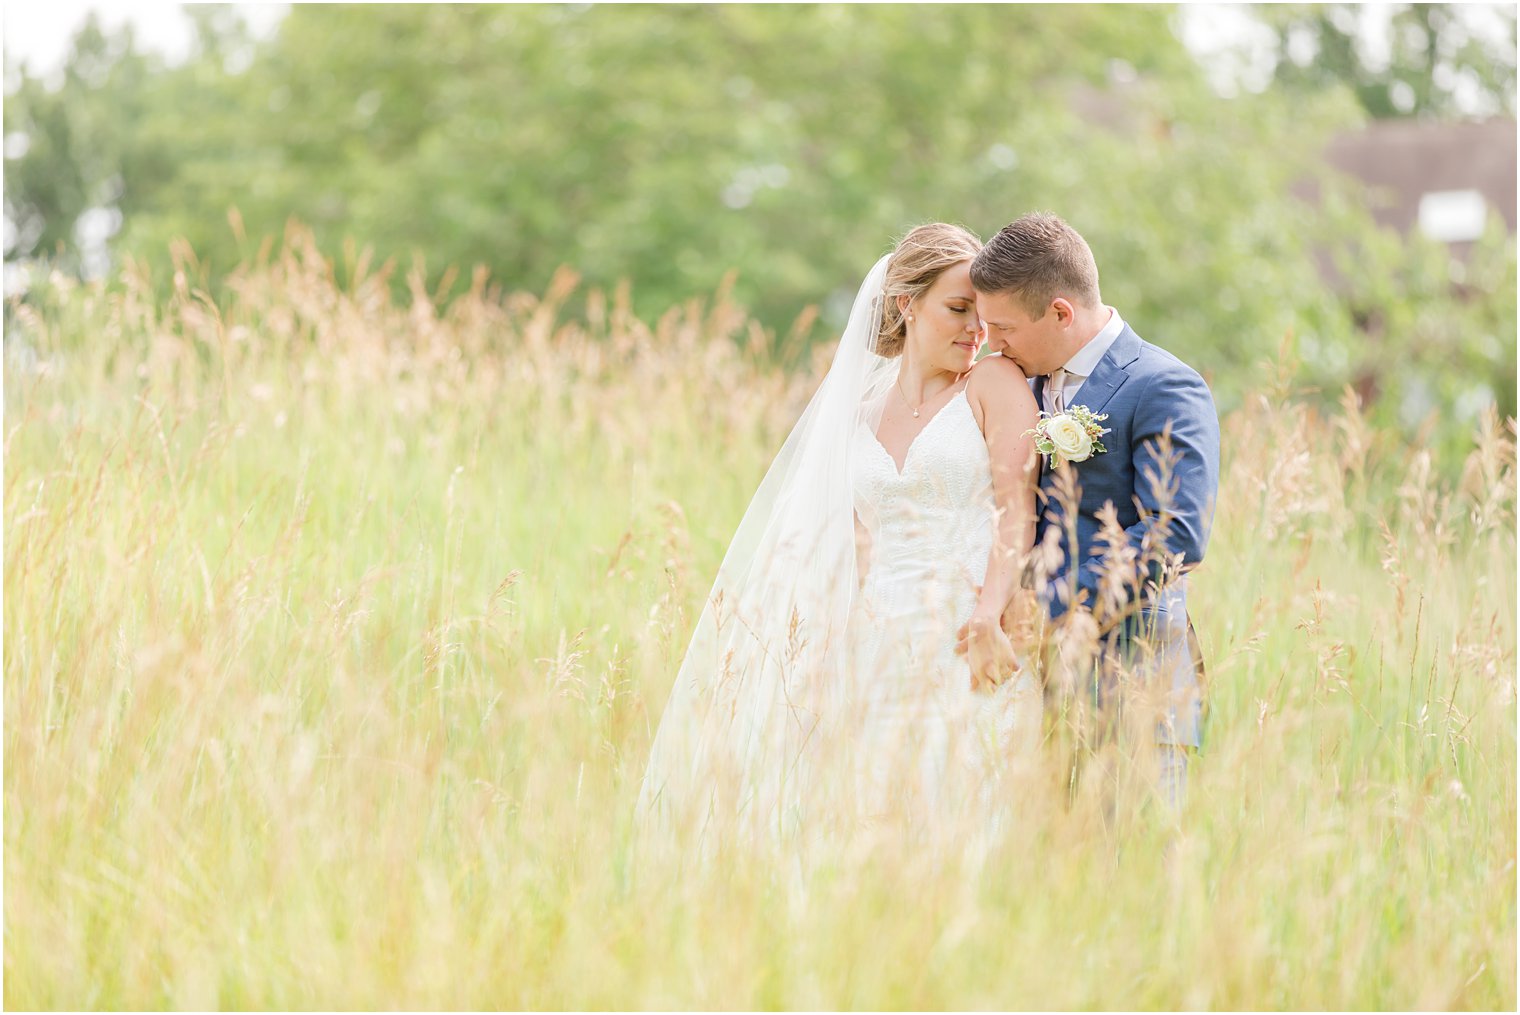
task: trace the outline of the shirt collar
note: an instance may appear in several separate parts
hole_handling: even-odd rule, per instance
[[[1125,324],[1115,308],[1104,306],[1111,312],[1108,321],[1093,338],[1081,347],[1065,365],[1066,375],[1084,378],[1090,376],[1124,328]]]

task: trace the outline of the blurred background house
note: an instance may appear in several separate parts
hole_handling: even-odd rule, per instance
[[[1499,216],[1512,237],[1516,230],[1517,132],[1514,117],[1498,117],[1476,122],[1450,122],[1419,120],[1375,120],[1354,131],[1336,136],[1325,151],[1330,165],[1365,182],[1371,210],[1377,222],[1406,234],[1416,228],[1428,238],[1449,244],[1455,255],[1466,257],[1483,231],[1489,213]]]

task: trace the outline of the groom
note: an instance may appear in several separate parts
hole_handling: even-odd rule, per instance
[[[1033,584],[1060,640],[1090,642],[1075,679],[1086,687],[1077,702],[1111,723],[1126,713],[1154,731],[1162,796],[1175,806],[1183,799],[1188,752],[1200,744],[1202,657],[1187,614],[1186,573],[1204,558],[1217,493],[1220,439],[1218,414],[1207,385],[1196,371],[1164,350],[1145,341],[1100,297],[1097,266],[1085,240],[1054,214],[1025,215],[1002,229],[976,257],[970,270],[989,350],[1013,360],[1030,379],[1039,408],[1053,418],[1083,408],[1104,415],[1103,452],[1077,450],[1069,461],[1041,459]]]

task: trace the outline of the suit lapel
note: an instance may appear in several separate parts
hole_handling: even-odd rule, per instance
[[[1126,324],[1124,328],[1091,374],[1076,392],[1072,404],[1084,406],[1096,414],[1101,413],[1106,405],[1129,378],[1127,367],[1139,357],[1141,341],[1136,333]]]

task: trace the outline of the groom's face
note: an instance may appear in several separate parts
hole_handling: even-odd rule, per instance
[[[1061,312],[1061,307],[1048,308],[1038,320],[1032,318],[1020,299],[1010,292],[989,293],[978,290],[976,294],[977,312],[985,326],[988,351],[1000,353],[1017,364],[1028,377],[1047,374],[1063,366],[1070,357],[1068,326],[1071,314]]]

